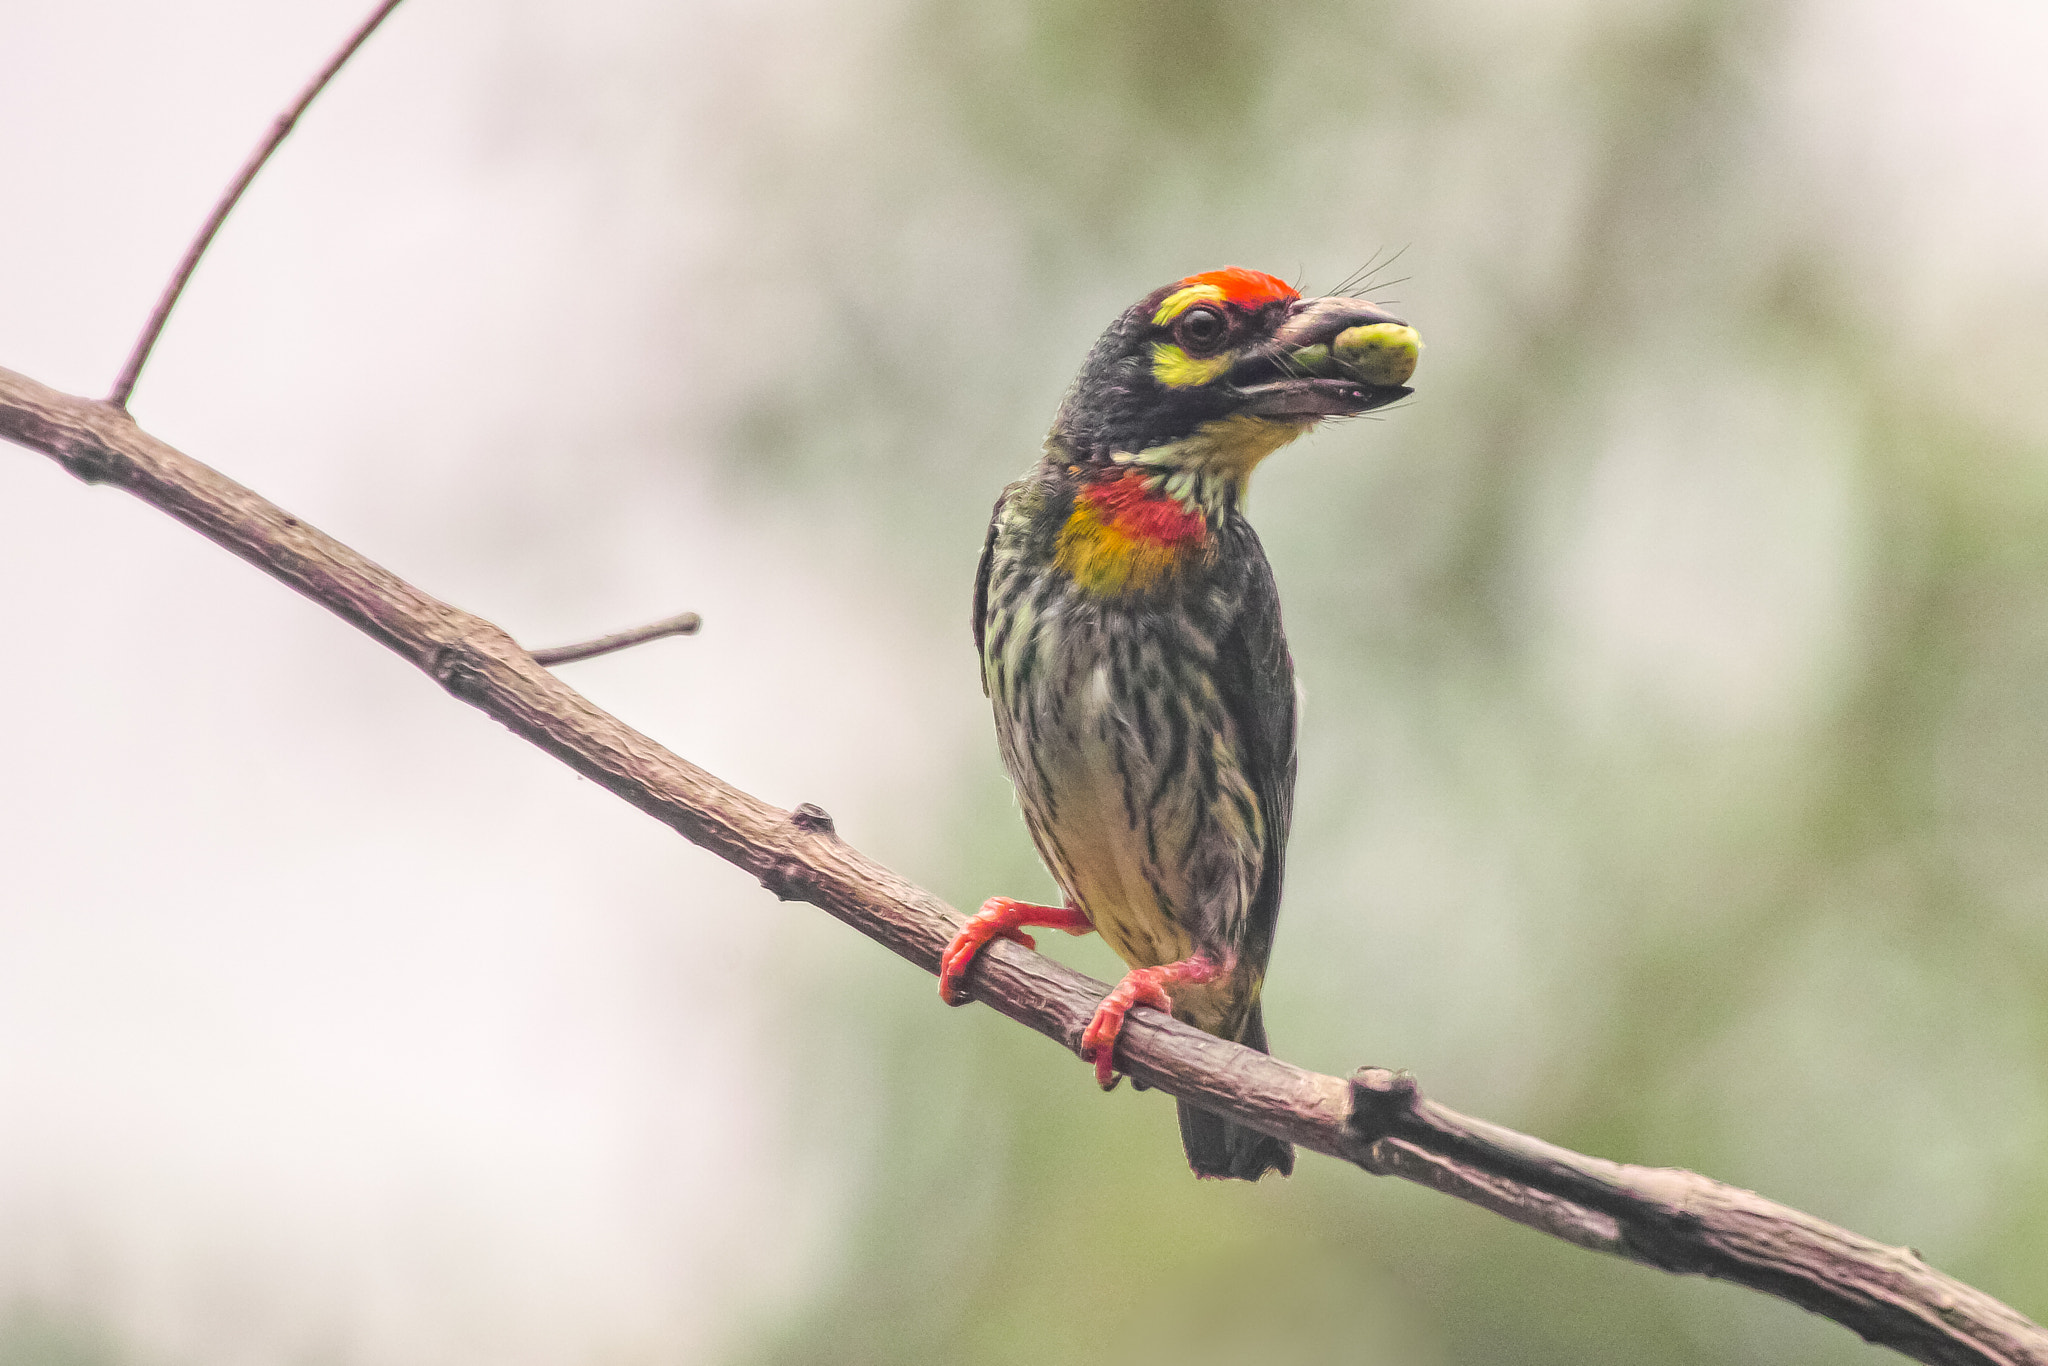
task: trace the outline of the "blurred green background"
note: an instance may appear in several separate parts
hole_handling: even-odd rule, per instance
[[[1276,1052],[1317,1070],[1405,1066],[1441,1101],[1596,1155],[1699,1170],[1897,1244],[2037,1316],[2048,1313],[2048,622],[2048,104],[2023,59],[2048,33],[2031,7],[1672,0],[1253,5],[1085,0],[584,8],[417,4],[366,48],[225,235],[136,401],[142,421],[425,584],[541,643],[698,606],[707,634],[568,675],[630,721],[773,801],[820,800],[853,841],[958,904],[1047,893],[996,759],[966,637],[967,588],[993,493],[1029,463],[1063,386],[1102,325],[1157,283],[1234,262],[1328,289],[1362,267],[1429,343],[1410,404],[1322,432],[1267,464],[1253,490],[1307,697],[1289,889],[1266,998]],[[244,1264],[333,1233],[253,1186],[248,1221],[194,1253],[176,1236],[8,1187],[18,1235],[0,1247],[0,1362],[397,1361],[1724,1363],[1882,1360],[1850,1333],[1759,1295],[1603,1260],[1437,1196],[1310,1156],[1290,1182],[1196,1184],[1183,1169],[1168,1100],[1094,1090],[1081,1063],[982,1009],[942,1011],[927,980],[805,907],[782,907],[550,775],[478,726],[476,757],[421,758],[458,720],[412,679],[306,684],[371,652],[249,587],[284,622],[274,649],[229,623],[184,668],[309,703],[279,721],[186,841],[276,848],[242,810],[346,769],[348,819],[432,829],[454,808],[475,819],[456,849],[359,860],[389,921],[333,996],[350,1003],[419,924],[451,962],[504,907],[473,895],[475,864],[560,858],[504,886],[554,907],[520,960],[539,982],[570,958],[588,999],[642,1002],[559,1062],[577,1081],[441,1143],[447,1166],[414,1174],[406,1119],[336,1207],[407,1209],[461,1187],[429,1243],[460,1295],[407,1289],[420,1240],[373,1220],[344,1287],[187,1275],[194,1258]],[[225,105],[145,249],[87,239],[123,273],[91,341],[34,365],[24,302],[0,362],[96,393],[213,186],[351,11],[335,5],[241,56],[247,104]],[[112,539],[141,524],[14,458],[8,504]],[[56,862],[6,917],[20,931],[122,899]],[[494,1207],[540,1185],[569,1210],[586,1180],[623,1213],[577,1239]],[[498,1158],[495,1136],[581,1105],[611,1137]],[[98,799],[47,755],[33,829],[74,830]],[[486,1024],[446,1073],[530,1075]],[[337,1180],[286,1133],[267,1158],[280,1189]],[[497,781],[564,803],[509,827],[474,789]],[[180,783],[219,765],[242,718],[221,716],[177,763]],[[252,907],[332,873],[315,848],[246,892]],[[14,561],[16,623],[31,621],[25,573],[69,571],[49,546]],[[311,1046],[276,1066],[323,1096],[336,1057]],[[413,1112],[369,1048],[365,1108]],[[1051,952],[1101,977],[1117,968],[1100,944],[1059,938]],[[29,27],[46,71],[85,61],[61,31]],[[593,899],[624,904],[601,952],[580,946]],[[63,651],[38,663],[45,700],[76,694]],[[267,981],[323,959],[316,945],[249,968]],[[212,578],[151,612],[212,610]],[[446,1024],[424,1003],[389,1057]],[[151,705],[110,683],[94,715]],[[16,1029],[76,1029],[60,1005]],[[253,1004],[225,1034],[276,1028]],[[16,1124],[40,1154],[67,1131]]]

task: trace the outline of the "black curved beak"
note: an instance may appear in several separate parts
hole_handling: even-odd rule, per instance
[[[1338,295],[1297,301],[1267,344],[1241,357],[1229,372],[1229,380],[1244,396],[1243,413],[1276,420],[1311,421],[1322,417],[1352,415],[1388,405],[1414,392],[1405,385],[1372,382],[1328,361],[1328,349],[1340,335],[1352,329],[1380,324],[1406,327],[1406,322],[1363,300]]]
[[[1289,350],[1319,344],[1328,344],[1341,333],[1353,327],[1384,323],[1406,326],[1406,320],[1387,313],[1367,301],[1339,296],[1332,296],[1297,301],[1272,339],[1274,344]]]

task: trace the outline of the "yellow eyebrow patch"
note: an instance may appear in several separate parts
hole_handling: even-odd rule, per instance
[[[1225,302],[1226,296],[1224,289],[1212,284],[1199,284],[1185,287],[1169,295],[1159,306],[1152,318],[1153,326],[1163,326],[1171,322],[1189,308],[1200,302]]]
[[[1190,357],[1182,347],[1171,343],[1156,342],[1152,344],[1153,357],[1152,372],[1159,382],[1170,387],[1191,387],[1209,383],[1220,377],[1229,369],[1233,359],[1229,353],[1202,359]]]

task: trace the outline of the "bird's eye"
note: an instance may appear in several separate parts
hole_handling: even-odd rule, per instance
[[[1174,325],[1175,338],[1190,355],[1206,355],[1221,345],[1228,331],[1228,325],[1222,314],[1212,308],[1199,307],[1188,310]]]

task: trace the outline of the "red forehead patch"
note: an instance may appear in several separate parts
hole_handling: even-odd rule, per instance
[[[1274,303],[1294,300],[1299,297],[1298,292],[1281,280],[1263,272],[1240,267],[1229,267],[1188,277],[1179,283],[1184,287],[1206,285],[1219,289],[1227,302],[1242,308],[1255,309]]]

